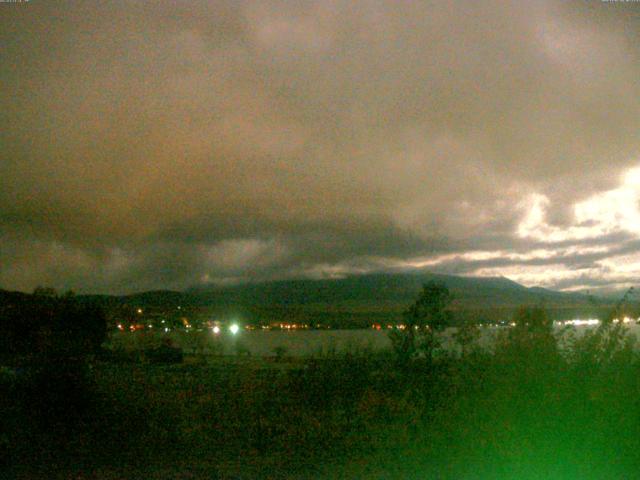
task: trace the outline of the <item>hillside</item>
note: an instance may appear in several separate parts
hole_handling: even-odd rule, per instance
[[[430,273],[375,274],[352,276],[340,279],[274,281],[227,286],[202,286],[181,292],[164,290],[142,292],[121,296],[97,295],[81,295],[79,300],[99,302],[108,308],[124,304],[139,307],[175,308],[176,306],[208,308],[220,312],[241,312],[242,316],[252,321],[272,321],[277,318],[308,322],[335,322],[346,325],[365,324],[369,322],[391,322],[400,320],[402,311],[416,298],[424,282],[435,281],[445,284],[453,294],[452,306],[458,318],[475,318],[489,320],[506,320],[519,305],[542,305],[558,318],[569,318],[578,315],[600,315],[609,308],[610,301],[581,294],[559,292],[537,287],[529,288],[503,277],[463,277]],[[0,301],[20,294],[0,291]]]
[[[199,303],[233,305],[277,305],[281,306],[296,305],[368,306],[401,304],[405,305],[414,300],[425,282],[436,281],[445,284],[453,294],[455,308],[479,308],[501,306],[544,303],[550,306],[589,305],[589,298],[585,295],[559,292],[538,288],[528,288],[503,277],[489,278],[455,276],[427,273],[406,273],[404,274],[376,274],[352,276],[341,279],[307,280],[292,280],[240,285],[229,287],[201,287],[188,290],[185,294],[188,298]],[[136,294],[134,298],[143,298]]]

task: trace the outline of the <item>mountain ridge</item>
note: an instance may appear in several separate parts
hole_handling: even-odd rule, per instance
[[[410,272],[406,273],[379,273],[349,276],[339,279],[299,279],[279,280],[230,285],[201,285],[180,291],[174,290],[150,290],[121,295],[83,294],[75,296],[81,302],[97,302],[110,311],[117,311],[124,306],[176,313],[181,307],[185,314],[198,310],[203,314],[218,317],[233,316],[255,324],[285,321],[314,324],[319,323],[330,324],[337,328],[356,328],[377,323],[393,323],[402,321],[402,313],[417,297],[424,283],[432,281],[446,285],[452,294],[451,308],[457,321],[470,320],[488,322],[509,320],[516,309],[523,305],[543,306],[555,319],[590,318],[608,315],[614,303],[612,299],[573,292],[560,292],[538,287],[527,287],[505,277],[475,277],[448,275],[429,272]],[[25,293],[0,291],[0,302],[10,303],[21,296],[29,297]]]
[[[188,288],[182,291],[163,289],[143,291],[121,295],[99,294],[82,294],[77,297],[86,300],[97,300],[148,305],[251,305],[276,305],[281,306],[319,304],[352,304],[409,303],[415,299],[424,283],[434,281],[446,285],[453,294],[454,304],[460,307],[496,306],[540,303],[585,304],[596,302],[603,303],[605,299],[580,293],[556,291],[540,287],[527,287],[505,277],[479,277],[450,275],[428,272],[410,272],[406,273],[379,273],[352,275],[337,279],[292,279],[254,282],[232,285],[201,285]],[[25,293],[0,290],[2,297],[21,295]]]

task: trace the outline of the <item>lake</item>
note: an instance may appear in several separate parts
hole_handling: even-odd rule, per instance
[[[186,332],[181,330],[168,333],[152,332],[119,332],[111,336],[110,342],[112,347],[128,349],[146,348],[159,345],[165,338],[170,338],[173,343],[180,346],[188,353],[197,352],[229,355],[238,353],[259,356],[273,356],[278,349],[282,349],[285,355],[294,357],[317,356],[328,356],[338,353],[350,352],[355,354],[368,351],[378,352],[390,349],[389,330],[362,329],[358,330],[297,330],[293,331],[273,330],[249,330],[241,329],[234,335],[225,329],[216,335],[210,330]],[[490,346],[496,335],[507,327],[481,327],[480,343],[484,346]],[[453,327],[442,333],[443,346],[452,347],[451,337],[456,332]],[[630,324],[626,326],[637,339],[640,325]],[[578,334],[594,327],[589,325],[579,325],[574,327]]]

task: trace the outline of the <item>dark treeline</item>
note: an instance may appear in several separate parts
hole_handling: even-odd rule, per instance
[[[54,289],[40,287],[30,294],[4,292],[0,299],[0,355],[7,357],[30,357],[46,355],[83,356],[98,351],[106,336],[106,318],[102,307],[92,302],[81,302],[71,291],[60,296]]]
[[[94,394],[91,366],[106,337],[106,318],[101,308],[89,302],[81,302],[70,292],[60,296],[51,288],[37,288],[33,294],[5,293],[0,297],[0,412],[0,465],[6,468],[17,460],[28,463],[30,452],[56,452],[81,422],[90,422],[96,413],[93,408]]]

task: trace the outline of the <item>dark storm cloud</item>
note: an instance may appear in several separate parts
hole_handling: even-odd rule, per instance
[[[598,2],[404,2],[327,0],[322,2],[233,1],[62,3],[33,2],[1,5],[0,178],[0,287],[27,289],[42,283],[88,290],[118,291],[164,287],[179,288],[203,281],[239,281],[295,275],[338,275],[353,271],[394,268],[426,258],[482,250],[518,253],[525,244],[538,242],[534,229],[554,234],[552,245],[581,247],[583,229],[575,230],[574,204],[620,186],[620,174],[640,162],[640,7]],[[467,256],[456,269],[483,274],[501,266],[526,268],[533,259],[504,257],[480,266]],[[564,267],[609,259],[577,250],[561,258]],[[546,198],[544,223],[521,222],[535,206],[533,194]],[[589,242],[617,232],[602,229]]]

